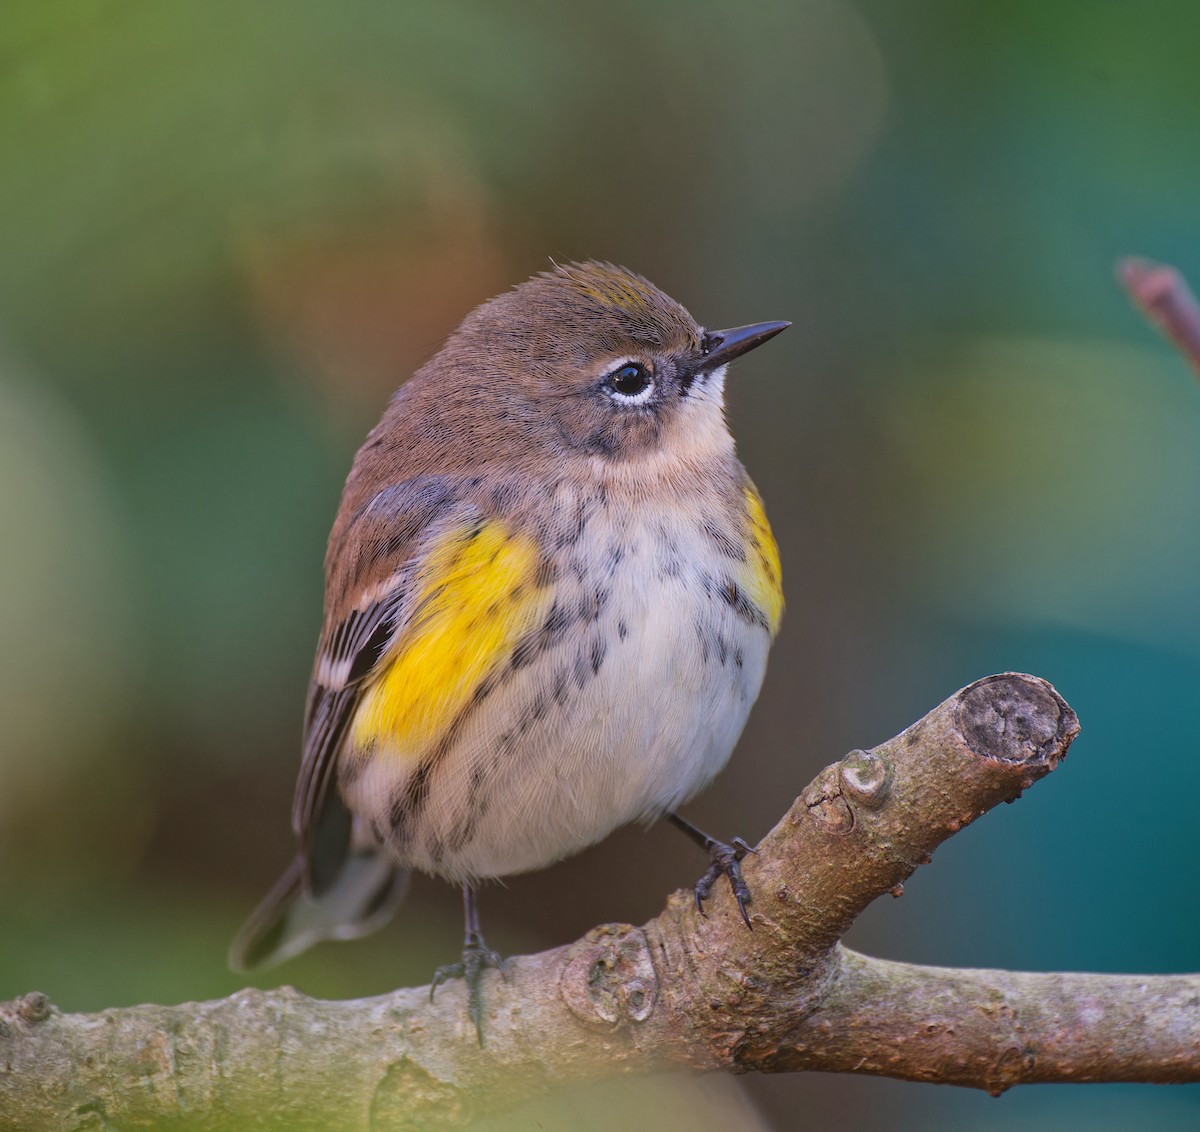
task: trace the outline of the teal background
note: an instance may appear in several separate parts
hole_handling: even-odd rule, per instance
[[[1200,280],[1199,9],[1194,3],[675,2],[561,6],[542,2],[9,2],[0,13],[0,1000],[38,988],[66,1010],[223,996],[244,984],[223,966],[228,938],[292,852],[288,821],[304,691],[320,616],[322,547],[352,453],[390,394],[474,304],[555,260],[603,257],[641,270],[711,326],[788,317],[796,326],[732,374],[729,410],[742,457],[763,491],[784,554],[788,613],[761,699],[732,765],[688,813],[715,833],[760,837],[822,765],[894,733],[973,678],[1011,668],[1049,677],[1079,712],[1084,730],[1061,772],[950,841],[896,900],[870,908],[848,942],[884,957],[967,965],[1162,973],[1199,968],[1196,687],[1200,686],[1200,393],[1185,366],[1129,306],[1111,277],[1115,258],[1134,251],[1173,261]],[[1195,1129],[1200,1090],[1115,1086],[1022,1088],[998,1100],[941,1087],[812,1076],[744,1081],[769,1128]],[[645,920],[702,866],[691,846],[663,827],[624,831],[570,862],[484,892],[482,911],[490,942],[509,953],[564,943],[601,920]],[[460,944],[458,895],[421,879],[396,924],[367,942],[322,948],[257,981],[323,995],[365,995],[425,980]]]

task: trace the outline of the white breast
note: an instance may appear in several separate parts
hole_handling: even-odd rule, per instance
[[[565,553],[554,598],[574,619],[537,659],[512,675],[464,723],[454,743],[430,774],[428,793],[416,822],[393,847],[404,864],[454,880],[504,875],[539,868],[595,842],[620,825],[672,809],[706,785],[728,760],[762,682],[769,642],[767,629],[744,618],[715,592],[712,580],[730,569],[730,560],[698,522],[665,526],[648,513],[606,509],[590,518],[586,538]],[[359,809],[394,783],[382,751],[376,767],[367,769],[355,787]]]

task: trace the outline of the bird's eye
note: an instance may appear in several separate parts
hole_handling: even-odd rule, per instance
[[[618,399],[626,402],[641,403],[648,398],[652,389],[652,380],[644,365],[634,362],[629,362],[622,365],[612,372],[606,380],[607,386]]]

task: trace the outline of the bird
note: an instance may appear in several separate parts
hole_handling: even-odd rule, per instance
[[[280,962],[321,940],[357,938],[380,927],[397,910],[414,869],[462,886],[466,930],[461,961],[437,969],[431,989],[452,978],[466,979],[468,1014],[483,1042],[483,975],[503,963],[481,933],[475,892],[487,880],[540,869],[601,840],[619,826],[664,817],[702,847],[711,862],[693,890],[701,913],[717,881],[726,876],[747,927],[752,896],[739,868],[749,844],[711,838],[676,813],[726,765],[757,697],[783,610],[779,551],[758,492],[737,456],[723,406],[727,365],[791,325],[781,320],[710,331],[646,278],[609,262],[556,264],[474,309],[428,362],[399,387],[353,461],[328,542],[324,616],[307,698],[301,764],[291,812],[298,854],[232,942],[229,962],[239,971]]]

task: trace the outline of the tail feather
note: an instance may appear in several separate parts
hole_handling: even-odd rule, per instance
[[[382,853],[371,851],[350,851],[344,858],[340,868],[319,897],[305,892],[306,860],[298,855],[239,931],[229,950],[229,964],[235,971],[243,972],[280,963],[321,941],[354,939],[372,933],[390,920],[408,890],[409,872],[399,869]]]

